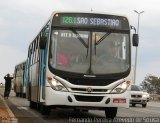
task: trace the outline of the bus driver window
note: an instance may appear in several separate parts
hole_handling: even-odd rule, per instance
[[[55,64],[54,61],[56,58],[56,65],[61,66],[69,66],[71,61],[71,59],[69,55],[67,54],[66,53],[65,48],[65,44],[63,44],[63,41],[58,38],[58,32],[53,32],[52,37],[51,47],[52,51],[49,53],[51,54],[50,57],[50,63]]]

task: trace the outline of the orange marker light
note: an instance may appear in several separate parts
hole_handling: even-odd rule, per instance
[[[51,81],[52,79],[52,77],[47,77],[48,81]]]

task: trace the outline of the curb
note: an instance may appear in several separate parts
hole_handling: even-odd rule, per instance
[[[0,120],[0,122],[5,123],[18,123],[18,120],[12,112],[9,107],[6,103],[4,99],[3,99],[1,95],[0,94],[0,99],[3,103],[4,104],[7,111],[9,115],[9,117],[0,117],[1,122]]]

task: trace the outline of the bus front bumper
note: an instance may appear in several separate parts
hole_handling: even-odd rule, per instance
[[[121,94],[88,94],[78,93],[64,92],[56,91],[50,88],[47,88],[46,91],[45,101],[44,105],[53,106],[63,106],[80,107],[97,107],[101,108],[106,107],[120,107],[129,108],[129,92],[127,91]]]

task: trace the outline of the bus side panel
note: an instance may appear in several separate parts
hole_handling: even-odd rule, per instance
[[[40,60],[41,58],[40,67],[40,74],[41,72],[40,77],[40,89],[41,87],[40,96],[40,102],[44,102],[45,98],[45,87],[46,73],[46,57],[47,59],[46,54],[46,49],[41,51],[41,55]]]
[[[45,50],[40,51],[40,55],[39,53],[40,60],[34,64],[30,67],[30,73],[31,89],[31,101],[38,102],[44,102],[45,96],[45,85],[46,71],[45,73],[46,68],[45,70],[46,64],[46,53],[47,51]]]
[[[38,100],[38,96],[37,98],[38,94],[38,76],[37,78],[38,74],[37,68],[38,64],[36,63],[32,65],[31,68],[31,75],[32,73],[31,81],[32,85],[31,83],[32,87],[31,88],[31,92],[32,96],[31,94],[31,100],[35,102],[39,101]]]
[[[21,77],[19,76],[19,72],[17,72],[18,74],[16,77],[16,95],[17,93],[19,97],[21,92],[22,88],[21,90],[22,86]]]
[[[31,67],[31,81],[32,85],[31,88],[31,100],[35,102],[39,102],[40,98],[40,81],[39,77],[41,76],[40,73],[41,75],[40,70],[40,61],[39,63],[40,59],[39,61],[40,52],[39,54],[39,49],[38,48],[35,50],[36,54],[34,57],[35,57],[34,63]]]
[[[26,67],[27,65],[26,70],[26,76],[25,74],[26,78],[26,85],[27,83],[26,88],[26,97],[30,102],[31,98],[31,94],[30,91],[31,87],[30,78],[30,72],[31,58],[30,51],[28,48],[28,54],[27,63]]]
[[[22,70],[21,65],[18,65],[17,70],[15,74],[15,90],[16,96],[21,96],[22,94],[23,78],[23,68]]]
[[[28,64],[27,62],[26,68],[26,72],[25,76],[26,80],[26,98],[29,99],[29,87],[28,74]]]
[[[26,98],[26,93],[27,81],[26,75],[27,71],[27,66],[25,61],[24,67],[23,78],[23,97]]]
[[[42,36],[47,36],[49,39],[49,36],[48,25],[45,27],[44,27],[36,38],[30,45],[29,51],[30,49],[29,56],[29,63],[28,67],[29,77],[28,76],[30,85],[29,83],[28,85],[29,85],[28,93],[29,91],[30,99],[28,100],[35,102],[44,102],[45,98],[45,87],[46,73],[46,69],[47,55],[48,50],[47,45],[48,47],[48,42],[46,42],[46,46],[45,49],[40,49],[39,44],[40,41]],[[46,31],[47,29],[47,33]]]

